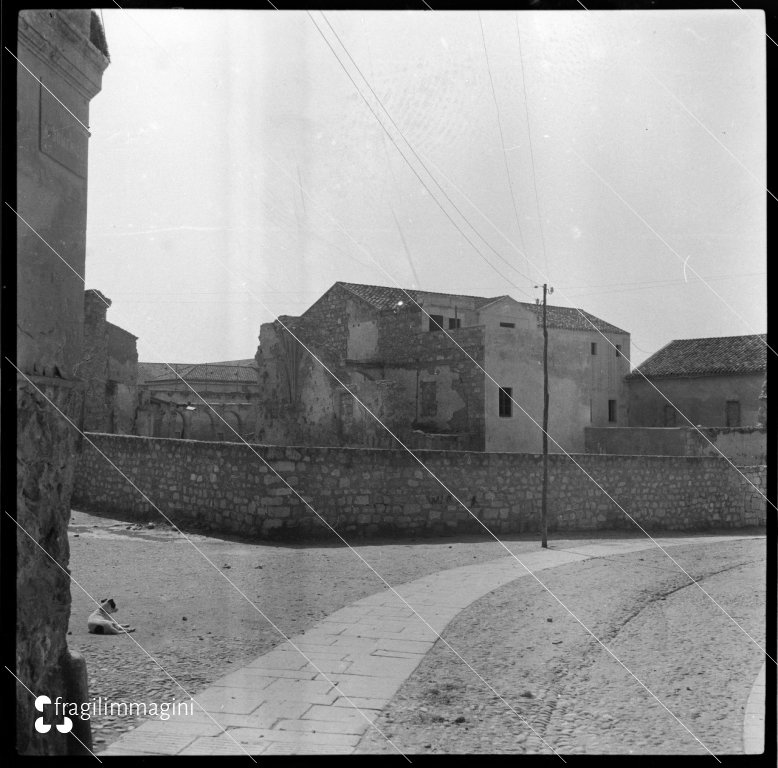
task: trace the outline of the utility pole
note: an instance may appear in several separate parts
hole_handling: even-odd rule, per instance
[[[544,345],[543,358],[544,380],[544,400],[542,436],[543,456],[543,472],[541,518],[541,527],[542,547],[547,549],[547,497],[548,475],[548,421],[549,399],[548,374],[548,343],[547,320],[547,294],[553,293],[553,288],[543,283],[543,331]]]

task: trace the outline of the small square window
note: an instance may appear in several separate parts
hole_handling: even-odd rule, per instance
[[[443,323],[444,319],[442,315],[430,314],[429,317],[429,331],[439,331],[443,330]]]
[[[499,417],[512,417],[512,387],[499,387],[498,404]]]
[[[608,421],[612,423],[617,422],[617,401],[612,399],[608,401]]]
[[[461,318],[449,318],[448,325],[449,329],[457,329],[461,328]]]
[[[595,342],[591,342],[591,355],[597,355],[597,343]]]

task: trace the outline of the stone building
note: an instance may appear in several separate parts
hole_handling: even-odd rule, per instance
[[[491,298],[429,292],[337,282],[300,317],[285,316],[261,326],[257,358],[261,391],[257,420],[260,443],[394,447],[397,442],[367,413],[368,409],[409,447],[444,447],[481,451],[540,452],[542,443],[543,345],[541,307],[504,296]],[[548,307],[550,402],[549,432],[567,451],[583,451],[585,426],[626,424],[624,377],[628,371],[629,333],[575,308]],[[511,397],[529,413],[528,417],[511,401]]]
[[[89,103],[101,91],[102,75],[110,60],[98,17],[88,10],[24,10],[18,16],[17,114],[16,131],[17,161],[17,346],[15,362],[21,372],[17,379],[17,529],[16,674],[22,682],[16,689],[16,749],[23,754],[63,754],[82,751],[76,739],[53,728],[42,735],[35,728],[34,696],[41,694],[76,702],[86,696],[86,673],[83,659],[68,649],[66,636],[70,612],[69,551],[67,533],[75,463],[80,443],[78,434],[52,404],[78,425],[82,408],[83,387],[75,369],[82,356],[83,297],[85,256]],[[75,729],[89,743],[88,721],[75,720]]]
[[[136,419],[135,434],[201,440],[234,441],[255,439],[256,416],[259,391],[256,362],[252,359],[196,364],[171,364],[173,369],[165,363],[139,363],[139,407]]]
[[[696,426],[733,428],[755,426],[759,423],[760,400],[766,376],[766,335],[748,335],[674,340],[653,355],[627,377],[629,397],[629,427],[678,427],[688,425],[681,412]]]
[[[78,375],[85,383],[83,430],[119,434],[133,434],[138,397],[137,388],[138,364],[137,337],[125,330],[107,321],[106,314],[112,301],[96,290],[87,290],[84,295],[84,334],[82,358],[77,369]]]

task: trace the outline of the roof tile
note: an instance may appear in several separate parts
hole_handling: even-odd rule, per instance
[[[473,300],[477,309],[506,296],[484,297],[460,294],[449,294],[437,292],[340,282],[336,283],[380,310],[393,309],[399,301],[419,300],[419,296],[432,293],[453,298]],[[552,328],[592,331],[593,324],[598,331],[623,334],[629,333],[580,309],[552,306],[548,305],[547,310],[547,327]],[[527,308],[536,311],[539,326],[542,322],[542,305],[518,302]]]
[[[629,378],[647,377],[716,375],[761,373],[766,371],[766,334],[755,335],[686,339],[674,340],[650,357],[629,375]]]

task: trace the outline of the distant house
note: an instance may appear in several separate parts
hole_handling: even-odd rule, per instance
[[[198,440],[229,441],[252,440],[255,436],[256,403],[259,392],[255,359],[250,359],[194,364],[139,363],[139,394],[140,406],[136,426],[137,434]]]
[[[257,359],[261,389],[257,419],[259,440],[266,443],[396,447],[397,443],[366,411],[371,411],[409,447],[442,447],[482,451],[540,452],[543,399],[543,339],[540,306],[516,301],[509,296],[481,297],[337,282],[300,317],[285,316],[261,326]],[[624,377],[628,371],[629,333],[577,309],[548,306],[550,399],[549,433],[568,451],[582,451],[584,426],[626,424]]]
[[[85,392],[83,404],[83,430],[88,431],[128,434],[133,433],[137,400],[137,337],[125,330],[107,321],[106,314],[112,302],[98,291],[92,289],[84,292],[84,317],[82,357],[77,367],[78,376],[85,382]]]
[[[674,340],[653,355],[627,377],[629,396],[629,425],[645,427],[680,427],[688,424],[679,411],[695,425],[709,427],[735,427],[754,426],[759,423],[760,400],[766,376],[766,335],[748,335]],[[659,393],[665,395],[672,405]]]

